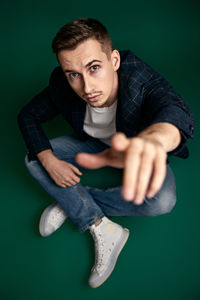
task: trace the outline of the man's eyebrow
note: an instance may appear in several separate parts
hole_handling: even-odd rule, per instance
[[[95,59],[91,61],[85,65],[85,68],[89,67],[91,65],[95,62],[99,62],[102,63],[102,61],[100,60]],[[64,72],[66,73],[71,72],[77,72],[73,70],[65,70]]]

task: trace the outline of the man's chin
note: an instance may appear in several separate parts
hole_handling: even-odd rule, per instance
[[[94,107],[98,107],[99,108],[104,107],[105,103],[100,102],[97,100],[98,101],[93,101],[89,102],[89,101],[87,102],[91,105],[90,106]]]

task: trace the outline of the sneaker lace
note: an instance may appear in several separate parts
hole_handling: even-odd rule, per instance
[[[97,271],[104,265],[105,265],[105,262],[103,261],[104,255],[104,240],[103,236],[100,231],[96,227],[96,232],[92,231],[91,232],[92,235],[94,239],[95,245],[95,267]]]

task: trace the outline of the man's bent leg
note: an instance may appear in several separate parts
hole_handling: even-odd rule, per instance
[[[32,175],[41,185],[60,205],[72,221],[78,227],[79,231],[84,231],[89,228],[95,242],[95,263],[92,269],[90,277],[88,282],[91,287],[95,288],[101,285],[110,276],[113,271],[119,255],[126,243],[129,236],[129,230],[112,221],[105,217],[100,207],[96,203],[92,197],[84,187],[79,183],[73,186],[62,188],[55,184],[39,161],[34,161],[28,162],[27,156],[25,159],[26,165]],[[107,148],[107,146],[100,142],[92,140],[89,144],[74,140],[72,137],[65,137],[61,138],[58,138],[52,141],[52,145],[54,153],[57,157],[75,165],[74,157],[77,152],[87,152],[94,153],[100,152]],[[101,218],[102,222],[95,226]]]
[[[29,162],[26,155],[25,163],[30,173],[48,193],[50,195],[56,200],[66,213],[71,220],[77,227],[80,232],[84,231],[101,219],[104,215],[100,207],[97,205],[92,197],[85,188],[79,183],[75,185],[69,187],[63,188],[58,186],[51,178],[48,173],[37,159]],[[69,162],[75,165],[74,156],[75,158],[76,153],[81,152],[95,153],[103,151],[107,146],[100,142],[95,139],[90,139],[85,142],[79,140],[72,136],[65,136],[54,139],[50,141],[53,148],[54,153],[58,158]],[[78,165],[77,167],[81,169]]]

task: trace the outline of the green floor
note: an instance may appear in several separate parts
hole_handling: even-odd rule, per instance
[[[200,257],[200,236],[199,232],[200,216],[199,180],[197,172],[199,165],[199,100],[200,6],[197,1],[155,1],[131,1],[107,2],[81,1],[70,3],[66,1],[40,1],[8,1],[1,5],[0,13],[1,27],[1,131],[1,204],[0,225],[1,231],[0,300],[12,300],[110,299],[132,299],[137,300],[156,299],[189,300],[200,299]],[[124,217],[116,217],[112,219],[129,228],[131,236],[120,256],[115,269],[110,278],[100,288],[92,289],[86,284],[94,261],[93,241],[88,232],[80,234],[71,222],[67,221],[56,233],[46,239],[39,236],[38,225],[42,210],[53,201],[32,178],[28,173],[23,162],[26,149],[17,125],[16,117],[19,110],[26,102],[47,85],[50,73],[57,64],[55,57],[51,51],[51,41],[60,26],[78,17],[92,17],[100,20],[108,28],[116,49],[121,50],[129,49],[165,76],[191,107],[196,120],[195,139],[189,142],[190,158],[186,160],[173,157],[170,162],[175,174],[177,183],[177,204],[170,214],[152,218],[142,217],[138,218]],[[121,180],[114,170],[109,168],[105,170],[91,171],[84,175],[83,183],[99,186],[115,185]],[[50,138],[72,131],[60,117],[59,117],[44,127]]]

